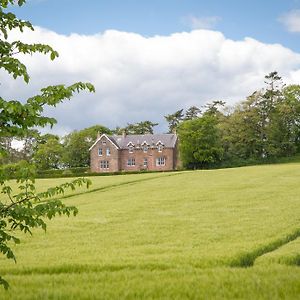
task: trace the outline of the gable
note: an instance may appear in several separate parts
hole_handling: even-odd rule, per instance
[[[103,139],[104,139],[111,144],[117,149],[119,149],[118,145],[114,144],[116,143],[110,139],[109,136],[105,135],[107,134],[102,134],[94,143],[89,149],[90,152],[98,143],[100,141]]]

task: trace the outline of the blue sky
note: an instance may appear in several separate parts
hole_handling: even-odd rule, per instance
[[[146,120],[159,123],[155,130],[162,133],[168,129],[164,116],[180,109],[185,109],[194,105],[200,107],[214,100],[223,100],[229,105],[234,105],[254,92],[264,87],[264,75],[277,70],[286,84],[300,84],[300,0],[255,0],[249,1],[235,0],[211,1],[179,0],[108,0],[104,1],[98,0],[77,1],[73,0],[28,0],[27,5],[12,9],[20,18],[31,21],[35,27],[35,32],[13,33],[15,39],[21,39],[30,43],[44,43],[49,44],[60,53],[59,58],[53,62],[39,54],[24,58],[31,78],[30,84],[26,85],[20,80],[11,81],[8,77],[1,82],[3,96],[18,99],[25,99],[39,92],[42,87],[54,84],[71,84],[77,81],[88,81],[96,86],[96,94],[83,93],[47,112],[58,120],[58,124],[54,128],[55,132],[62,134],[97,124],[101,124],[112,128]]]
[[[33,24],[41,26],[62,34],[78,33],[85,34],[92,34],[104,31],[108,29],[139,33],[145,36],[162,35],[168,35],[175,32],[189,31],[193,26],[193,20],[199,19],[207,23],[208,27],[220,31],[229,39],[239,40],[249,36],[265,43],[279,43],[296,51],[300,51],[300,33],[290,33],[278,19],[283,15],[291,11],[300,9],[300,0],[253,0],[249,1],[235,0],[212,0],[208,1],[194,0],[153,0],[149,1],[137,0],[90,0],[86,1],[66,0],[31,0],[21,9],[15,10],[20,17],[31,20]]]

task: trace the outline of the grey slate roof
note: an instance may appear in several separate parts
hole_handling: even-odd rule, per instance
[[[128,149],[128,144],[131,142],[134,146],[141,145],[145,142],[151,147],[152,146],[156,146],[157,142],[161,142],[165,148],[174,148],[176,144],[177,139],[177,135],[175,134],[146,134],[144,135],[125,135],[127,136],[118,135],[108,136],[111,141],[117,146],[121,149]]]

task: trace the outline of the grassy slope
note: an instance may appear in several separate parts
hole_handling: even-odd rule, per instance
[[[132,184],[127,184],[65,199],[65,203],[77,205],[81,213],[75,218],[58,218],[50,222],[47,234],[36,231],[33,237],[24,238],[22,244],[16,248],[17,264],[1,259],[1,274],[11,281],[12,287],[8,293],[0,292],[0,299],[60,299],[159,298],[186,299],[198,297],[213,298],[240,298],[257,299],[296,298],[300,293],[300,270],[296,267],[275,264],[266,257],[289,246],[289,244],[257,259],[253,268],[229,268],[231,262],[244,253],[252,252],[288,235],[299,227],[299,188],[300,164],[286,164],[232,169],[164,174],[150,174],[109,177],[95,177],[92,189],[132,181]],[[39,180],[39,189],[58,181],[59,180]],[[300,245],[297,240],[292,243],[299,251]],[[283,256],[289,254],[287,249]]]

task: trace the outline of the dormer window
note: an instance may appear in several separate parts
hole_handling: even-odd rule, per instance
[[[148,150],[148,145],[144,145],[143,147],[143,151],[145,154]]]
[[[146,153],[147,153],[149,147],[147,143],[145,141],[142,145],[143,152]]]
[[[98,148],[98,156],[102,156],[103,155],[102,148]]]
[[[157,146],[158,152],[162,152],[163,148],[163,144],[159,141],[157,144]]]
[[[129,144],[128,142],[128,146],[127,144],[129,151],[129,153],[133,153],[134,147],[134,145],[130,142]]]

